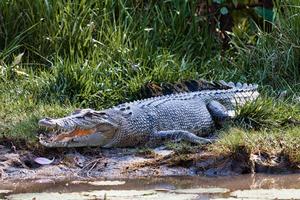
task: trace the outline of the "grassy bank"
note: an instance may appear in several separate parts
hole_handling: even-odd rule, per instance
[[[236,121],[237,129],[225,129],[221,141],[215,144],[216,148],[234,151],[235,146],[242,145],[252,148],[251,144],[263,142],[272,137],[280,139],[271,139],[276,145],[270,144],[267,148],[275,148],[283,140],[291,147],[296,148],[291,141],[298,141],[299,126],[294,121],[299,120],[300,113],[299,109],[300,79],[300,15],[300,3],[295,0],[288,1],[277,14],[272,33],[267,33],[252,25],[251,31],[232,32],[231,37],[230,48],[224,51],[219,38],[210,32],[207,17],[196,15],[197,1],[129,1],[86,1],[82,0],[61,2],[56,0],[36,1],[0,1],[1,16],[0,45],[0,134],[15,140],[23,139],[35,142],[38,133],[37,120],[45,116],[56,117],[65,115],[77,107],[99,109],[138,98],[141,86],[150,81],[161,82],[175,82],[179,80],[198,79],[252,82],[259,84],[264,100],[241,109],[241,115]],[[277,95],[284,91],[288,94],[283,102],[276,99]],[[298,155],[294,148],[287,152],[294,152]]]

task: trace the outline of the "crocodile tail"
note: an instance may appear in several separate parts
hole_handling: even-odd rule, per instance
[[[253,90],[253,91],[258,89],[258,85],[256,84],[251,84],[236,82],[238,83],[228,82],[228,83],[223,80],[222,80],[218,82],[220,84],[224,86],[225,86],[229,87],[233,89],[233,88],[240,89]]]
[[[228,91],[227,95],[228,94],[227,98],[229,97],[231,104],[235,107],[244,105],[246,102],[253,101],[258,98],[259,94],[260,95],[258,91],[258,85],[256,84],[250,84],[237,82],[237,83],[230,82],[226,83],[225,81],[220,81],[220,84],[223,84],[230,87],[232,89],[226,90]]]
[[[254,84],[240,83],[227,82],[223,81],[219,81],[217,84],[223,85],[229,87],[229,89],[223,90],[219,90],[209,91],[206,93],[209,96],[208,101],[212,99],[217,101],[224,105],[230,115],[230,116],[234,117],[235,115],[235,111],[238,106],[243,106],[246,102],[250,102],[253,101],[258,98],[259,94],[258,90],[258,85]]]

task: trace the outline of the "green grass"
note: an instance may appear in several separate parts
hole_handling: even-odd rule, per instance
[[[287,126],[296,125],[300,123],[300,102],[298,101],[292,102],[294,101],[288,100],[276,99],[269,97],[264,97],[262,96],[255,101],[246,103],[244,106],[237,109],[237,116],[234,120],[235,124],[248,129],[253,129],[257,130],[264,129],[270,129],[281,128]]]
[[[210,150],[218,154],[229,155],[237,151],[242,145],[249,153],[260,154],[265,153],[271,156],[286,155],[291,162],[298,163],[300,162],[300,155],[298,150],[299,146],[300,124],[300,102],[289,102],[265,97],[257,99],[257,101],[249,103],[237,110],[238,117],[225,128],[219,132],[219,137],[215,143],[209,147]]]
[[[21,85],[14,85],[17,83],[11,82],[7,82],[1,85],[0,92],[1,92],[0,99],[1,102],[0,107],[0,133],[7,137],[23,140],[23,139],[35,141],[37,138],[39,129],[37,124],[38,120],[46,116],[55,117],[61,116],[65,115],[73,110],[75,108],[70,104],[46,103],[37,103],[33,93],[29,90],[39,86],[31,80],[23,80]]]
[[[221,131],[219,138],[216,143],[212,144],[209,148],[209,150],[217,154],[226,155],[230,155],[235,152],[238,151],[239,147],[245,147],[248,153],[257,154],[266,154],[270,156],[285,156],[293,163],[300,163],[299,145],[300,140],[299,138],[300,134],[300,130],[299,126],[297,127],[287,127],[279,129],[265,130],[256,130],[258,131],[250,130],[246,130],[239,128],[233,127],[225,131]]]
[[[296,161],[300,160],[300,154],[296,151],[299,128],[296,122],[300,120],[300,106],[296,99],[300,96],[300,3],[295,0],[286,1],[282,6],[284,12],[279,12],[272,33],[266,33],[258,29],[232,33],[231,46],[228,50],[222,52],[220,40],[209,32],[208,22],[205,17],[194,15],[197,8],[197,1],[134,1],[128,0],[96,1],[74,0],[16,1],[2,0],[0,7],[0,134],[15,140],[23,140],[36,141],[37,135],[40,131],[37,125],[37,120],[46,116],[57,117],[65,115],[78,107],[99,109],[108,107],[121,102],[130,101],[140,97],[140,88],[149,81],[162,82],[174,82],[187,79],[200,79],[251,82],[259,84],[263,98],[240,109],[238,118],[228,127],[238,127],[221,130],[221,140],[211,147],[225,152],[234,151],[237,146],[242,145],[247,146],[252,151],[265,148],[269,151],[284,151]],[[278,100],[274,98],[282,91],[287,91],[287,100]],[[190,147],[184,146],[178,150],[188,151]],[[254,43],[248,43],[249,38],[255,38]]]

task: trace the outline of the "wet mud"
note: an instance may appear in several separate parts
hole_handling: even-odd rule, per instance
[[[11,146],[0,145],[0,179],[10,181],[32,179],[56,180],[90,178],[110,178],[108,179],[173,176],[194,176],[198,175],[215,176],[228,176],[244,174],[253,174],[257,172],[278,173],[299,173],[299,167],[293,165],[283,156],[274,156],[250,154],[241,146],[234,154],[228,155],[216,155],[204,149],[193,151],[179,152],[175,150],[169,149],[163,146],[155,149],[121,148],[111,149],[89,148],[52,149],[32,150],[19,150]],[[38,157],[47,158],[52,161],[50,164],[39,164],[34,159]]]
[[[113,149],[87,148],[49,149],[40,147],[33,150],[19,149],[14,146],[0,145],[0,199],[18,200],[77,199],[109,199],[113,200],[140,199],[174,199],[187,200],[196,199],[298,199],[300,193],[299,174],[290,174],[299,171],[297,166],[293,166],[284,156],[270,156],[266,154],[249,154],[242,146],[230,155],[216,155],[204,148],[197,147],[193,150],[183,149],[174,149],[164,146],[153,149],[127,148]],[[51,162],[41,164],[37,163],[35,158],[47,158]],[[256,172],[266,172],[269,174],[262,174]]]

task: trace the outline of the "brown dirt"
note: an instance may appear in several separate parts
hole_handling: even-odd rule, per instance
[[[180,153],[160,147],[152,150],[134,149],[125,148],[121,149],[78,148],[61,149],[46,149],[42,148],[38,149],[30,150],[19,149],[12,145],[0,145],[0,179],[4,180],[29,179],[49,179],[53,180],[69,178],[83,178],[90,177],[113,178],[132,178],[154,176],[180,176],[204,174],[210,176],[225,176],[259,172],[278,173],[282,173],[299,172],[299,168],[292,165],[284,155],[279,155],[276,157],[265,154],[250,154],[242,147],[230,155],[216,155],[204,149],[191,152],[182,152]],[[45,157],[49,159],[54,158],[54,162],[49,165],[40,165],[33,160],[37,157]]]

